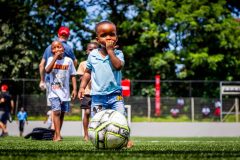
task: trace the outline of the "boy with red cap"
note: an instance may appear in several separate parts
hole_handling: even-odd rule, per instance
[[[70,57],[73,61],[76,68],[77,65],[77,61],[76,56],[75,56],[72,48],[67,43],[68,37],[69,39],[70,32],[69,28],[64,26],[63,26],[59,28],[58,33],[58,40],[63,44],[64,50],[64,56]],[[41,61],[39,65],[40,78],[40,82],[39,87],[44,90],[46,88],[45,83],[46,79],[49,79],[43,75],[45,74],[44,67],[45,69],[47,59],[52,56],[51,49],[51,45],[50,45],[46,48]]]
[[[46,48],[41,61],[39,65],[40,79],[39,88],[40,86],[41,90],[45,90],[46,88],[46,96],[48,96],[49,91],[48,86],[49,88],[49,83],[50,79],[48,75],[49,74],[45,74],[45,67],[47,63],[48,58],[53,56],[51,50],[51,45],[50,45]],[[78,62],[77,61],[76,57],[74,54],[73,50],[70,45],[67,44],[67,41],[69,37],[70,33],[69,27],[61,26],[58,31],[58,42],[59,40],[62,44],[64,48],[64,56],[68,57],[72,59],[74,63],[75,68],[76,67]],[[47,97],[47,106],[50,107],[51,105]]]

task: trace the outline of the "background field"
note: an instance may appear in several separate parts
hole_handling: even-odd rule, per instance
[[[145,137],[147,138],[139,137],[132,137],[132,139],[135,143],[134,147],[130,149],[114,150],[101,150],[95,149],[90,142],[84,142],[82,138],[76,137],[64,137],[63,141],[58,143],[50,141],[39,141],[10,136],[8,137],[0,139],[0,159],[6,159],[27,160],[31,159],[50,160],[54,159],[58,160],[62,159],[66,160],[87,159],[134,159],[180,159],[189,159],[193,160],[202,159],[212,159],[216,160],[219,159],[230,159],[235,160],[240,159],[240,137],[213,138],[206,137],[196,138],[171,138]]]

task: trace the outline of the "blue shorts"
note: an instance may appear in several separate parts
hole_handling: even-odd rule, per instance
[[[108,109],[112,109],[117,111],[121,113],[126,116],[125,106],[124,105],[124,101],[122,96],[121,93],[112,93],[108,95],[92,95],[91,111],[91,115],[92,117],[98,112],[102,110]]]
[[[70,106],[69,102],[61,102],[60,98],[54,97],[56,98],[49,98],[49,100],[51,104],[51,110],[54,111],[69,112],[70,110]]]
[[[81,101],[80,102],[81,109],[90,109],[91,107],[91,96],[89,95],[85,95]]]

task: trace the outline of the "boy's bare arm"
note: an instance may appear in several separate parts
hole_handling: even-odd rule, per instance
[[[85,89],[91,78],[91,71],[88,69],[86,69],[82,78],[79,89],[78,96],[79,99],[82,99],[84,96]]]
[[[110,58],[111,62],[113,66],[116,70],[121,70],[123,66],[122,63],[122,61],[115,55],[113,50],[109,51],[108,49],[108,54]]]
[[[11,100],[10,104],[11,102],[11,114],[13,114],[14,108],[14,100]]]
[[[76,98],[77,94],[77,82],[75,74],[74,76],[71,76],[72,81],[72,85],[73,89],[72,91],[71,98],[74,100]]]
[[[77,59],[76,59],[72,62],[74,62],[74,66],[77,67],[78,63]]]
[[[39,65],[40,81],[43,82],[44,82],[44,73],[45,69],[44,68],[46,62],[45,59],[42,59]]]
[[[50,63],[45,70],[47,72],[45,73],[50,73],[52,70],[55,63],[58,58],[59,55],[57,54],[56,53],[53,57],[52,61]]]

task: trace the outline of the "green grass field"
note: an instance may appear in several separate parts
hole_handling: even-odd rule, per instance
[[[133,137],[132,139],[136,145],[132,149],[112,150],[101,150],[95,149],[91,142],[87,142],[83,141],[81,137],[64,137],[63,141],[59,142],[47,141],[40,141],[21,138],[8,136],[10,137],[0,138],[0,159],[3,160],[9,159],[22,160],[36,159],[43,160],[67,160],[88,159],[86,160],[94,159],[98,159],[102,160],[107,159],[115,159],[117,160],[128,159],[126,160],[133,159],[139,160],[144,159],[160,159],[167,160],[171,159],[182,160],[184,159],[195,160],[199,159],[204,160],[230,159],[235,160],[240,160],[240,138],[203,138],[156,138],[150,137],[146,138],[140,137]]]

